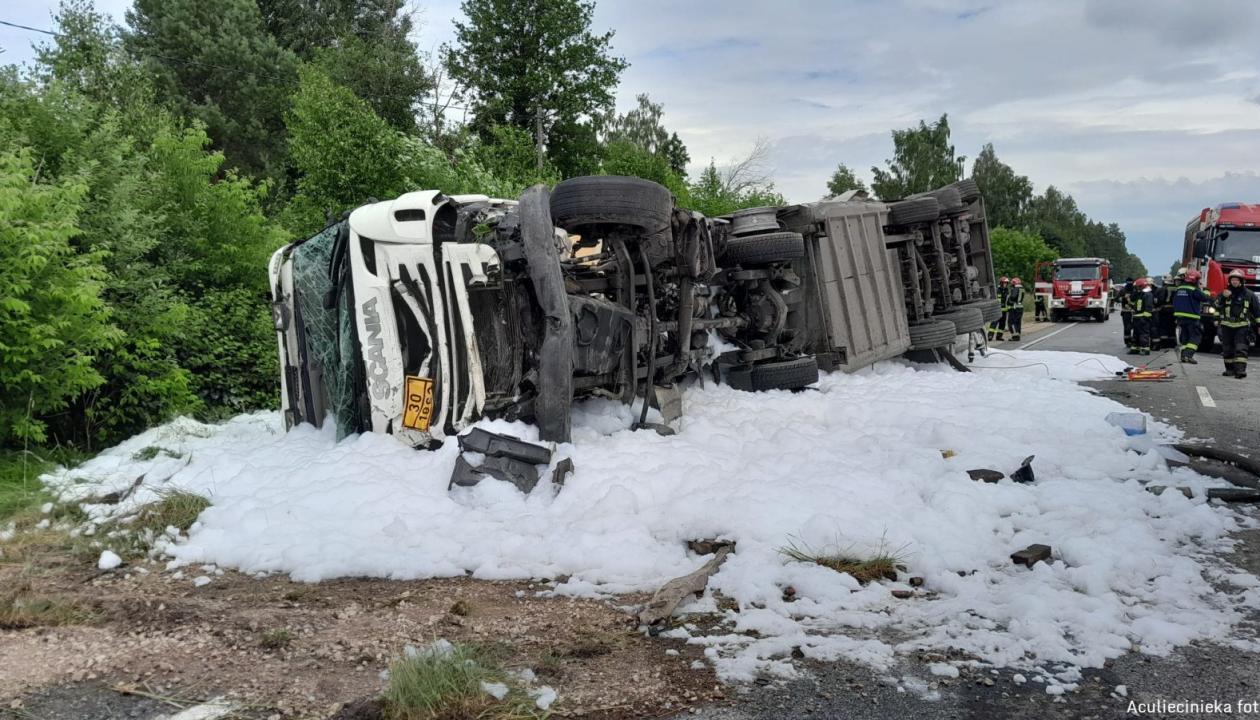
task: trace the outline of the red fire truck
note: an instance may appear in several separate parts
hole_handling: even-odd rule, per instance
[[[1186,226],[1182,257],[1184,267],[1200,270],[1204,287],[1215,297],[1225,289],[1227,274],[1236,269],[1241,270],[1245,277],[1244,284],[1254,291],[1260,291],[1260,204],[1229,202],[1201,210]],[[1205,307],[1202,317],[1203,335],[1200,347],[1205,350],[1215,345],[1216,315],[1214,307]]]
[[[1050,263],[1051,277],[1048,283],[1041,280],[1042,271],[1038,266],[1035,287],[1036,292],[1048,294],[1047,300],[1051,321],[1060,322],[1075,314],[1085,314],[1101,322],[1109,318],[1112,303],[1111,268],[1108,260],[1101,258],[1061,258]]]

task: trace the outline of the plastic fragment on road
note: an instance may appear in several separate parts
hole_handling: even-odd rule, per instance
[[[1141,413],[1133,413],[1111,412],[1105,418],[1106,422],[1112,425],[1123,429],[1127,436],[1144,435],[1147,429],[1146,422],[1146,416]]]

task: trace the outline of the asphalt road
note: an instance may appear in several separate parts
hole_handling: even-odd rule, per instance
[[[1141,703],[1181,701],[1260,702],[1260,655],[1226,646],[1195,643],[1164,658],[1130,654],[1108,663],[1103,669],[1085,671],[1078,691],[1055,698],[1033,683],[1015,684],[1011,672],[965,676],[949,682],[931,678],[918,661],[906,660],[892,674],[898,677],[911,675],[926,679],[940,695],[932,700],[912,692],[902,692],[865,667],[844,663],[809,664],[800,678],[778,686],[748,688],[732,703],[678,716],[711,720],[760,720],[786,718],[940,719],[1177,717],[1182,718],[1260,717],[1260,711],[1221,713],[1130,713],[1130,700]],[[1224,366],[1218,354],[1199,354],[1199,365],[1181,365],[1175,351],[1156,352],[1147,357],[1128,355],[1123,343],[1121,322],[1118,313],[1107,323],[1027,324],[1020,342],[993,343],[993,349],[1059,350],[1110,354],[1136,365],[1140,360],[1151,368],[1167,367],[1175,377],[1168,382],[1136,382],[1112,381],[1091,383],[1099,392],[1181,427],[1189,437],[1260,458],[1260,359],[1253,375],[1243,380],[1220,376]],[[1239,533],[1239,546],[1227,560],[1255,574],[1260,574],[1260,530]],[[1244,633],[1260,627],[1260,617],[1252,616]],[[1116,693],[1117,686],[1125,686],[1127,697]]]
[[[1101,392],[1129,406],[1138,408],[1182,428],[1189,438],[1211,440],[1214,445],[1254,457],[1260,449],[1260,357],[1253,360],[1257,367],[1245,380],[1221,376],[1225,366],[1218,352],[1196,354],[1197,365],[1181,363],[1176,349],[1156,351],[1150,356],[1129,355],[1124,346],[1121,320],[1116,313],[1107,323],[1087,322],[1034,325],[1018,342],[993,343],[995,349],[1056,350],[1110,354],[1134,365],[1141,363],[1153,369],[1168,368],[1174,377],[1168,382],[1089,383]]]

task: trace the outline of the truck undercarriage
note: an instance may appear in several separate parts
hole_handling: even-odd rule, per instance
[[[817,381],[819,370],[853,369],[912,350],[944,347],[981,326],[993,283],[980,198],[943,212],[933,197],[893,205],[859,199],[744,211],[716,220],[677,206],[666,188],[638,178],[597,176],[530,188],[517,201],[419,191],[357,208],[313,237],[277,250],[269,266],[282,370],[283,406],[287,424],[336,422],[339,435],[368,431],[391,433],[413,446],[433,446],[484,417],[526,420],[537,425],[543,440],[568,441],[571,405],[582,398],[605,397],[638,404],[638,426],[647,426],[648,407],[658,407],[667,424],[681,413],[681,382],[709,376],[743,390],[800,389]]]

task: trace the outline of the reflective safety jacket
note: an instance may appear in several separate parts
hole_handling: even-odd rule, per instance
[[[1119,295],[1122,312],[1131,312],[1133,309],[1133,297],[1135,293],[1133,286],[1127,283],[1121,289]]]
[[[1226,290],[1231,294],[1227,297],[1224,292],[1214,301],[1220,314],[1219,323],[1222,327],[1239,328],[1247,328],[1250,324],[1260,322],[1260,305],[1255,294],[1246,288],[1238,288],[1230,287]]]
[[[1210,300],[1210,296],[1197,286],[1188,284],[1184,284],[1177,287],[1173,294],[1173,301],[1174,316],[1178,318],[1199,319],[1201,315],[1201,308],[1203,303]]]
[[[1141,291],[1134,291],[1132,299],[1133,318],[1142,318],[1151,317],[1155,302],[1154,294],[1149,288]]]
[[[998,297],[1002,310],[1005,311],[1009,309],[1008,299],[1009,293],[1012,288],[1010,285],[999,285],[998,290]]]

